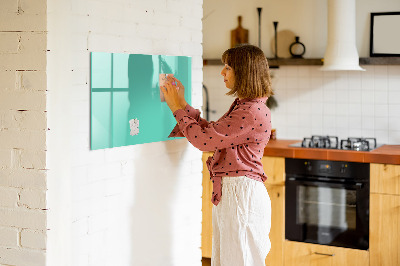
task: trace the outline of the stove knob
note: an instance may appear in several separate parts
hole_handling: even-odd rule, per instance
[[[347,164],[342,164],[340,171],[341,174],[344,174],[345,173],[347,168]]]
[[[311,163],[310,162],[306,162],[305,164],[306,166],[306,170],[310,172],[312,169]]]

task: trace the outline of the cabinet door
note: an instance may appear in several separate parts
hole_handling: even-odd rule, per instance
[[[371,193],[382,193],[387,194],[400,195],[400,165],[380,164],[374,164],[370,163],[370,169]]]
[[[369,255],[368,251],[336,247],[312,244],[289,241],[285,241],[285,261],[284,265],[287,266],[365,266],[369,265]]]
[[[266,258],[266,266],[276,266],[283,265],[284,236],[285,225],[284,220],[285,214],[284,209],[285,201],[284,186],[277,186],[265,184],[271,201],[271,205],[272,209],[271,214],[271,230],[269,236],[271,243],[271,249]]]
[[[284,185],[285,183],[285,158],[281,157],[276,157],[264,156],[262,159],[263,168],[268,178],[267,179],[265,183],[267,184],[280,185]]]
[[[370,199],[370,254],[371,266],[383,266],[400,265],[400,196],[394,195],[371,194]]]
[[[202,241],[201,239],[202,245],[202,257],[211,258],[212,250],[212,205],[211,201],[212,191],[212,184],[210,181],[210,177],[208,169],[206,165],[206,162],[209,156],[213,156],[211,152],[205,152],[202,157],[203,165],[203,179],[202,184],[203,188],[202,197]]]

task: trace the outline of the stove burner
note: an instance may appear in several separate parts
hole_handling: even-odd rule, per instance
[[[322,136],[314,135],[310,138],[304,138],[302,142],[296,143],[289,146],[295,147],[314,148],[337,149],[347,150],[362,151],[370,151],[378,147],[376,140],[376,138],[372,138],[350,137],[346,139],[342,139],[340,142],[340,147],[339,145],[338,136]]]
[[[349,139],[345,139],[341,140],[341,149],[349,150],[364,151],[368,151],[372,149],[375,149],[377,146],[376,138],[347,138]]]
[[[316,148],[325,148],[338,149],[338,137],[334,136],[320,136],[314,135],[310,138],[304,138],[302,142],[301,147]]]

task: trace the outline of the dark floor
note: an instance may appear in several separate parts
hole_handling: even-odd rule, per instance
[[[211,266],[211,259],[209,258],[204,258],[203,256],[202,261],[202,266]]]

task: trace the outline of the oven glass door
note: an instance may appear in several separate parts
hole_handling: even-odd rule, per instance
[[[368,249],[368,226],[364,224],[368,222],[368,207],[364,211],[365,203],[362,203],[363,188],[361,184],[354,184],[308,181],[286,181],[286,194],[288,202],[286,204],[286,238],[290,240],[329,245],[362,249]]]
[[[326,227],[337,228],[343,231],[356,228],[356,190],[349,190],[338,188],[303,186],[298,186],[297,198],[298,206],[298,223]],[[333,240],[322,235],[320,235],[318,241],[329,243]]]

